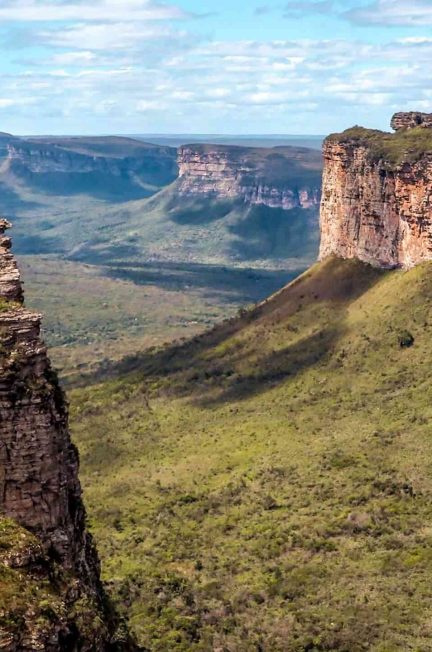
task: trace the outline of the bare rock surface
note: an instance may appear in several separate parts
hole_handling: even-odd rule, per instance
[[[399,112],[393,115],[391,122],[391,127],[396,131],[403,129],[410,129],[418,127],[432,128],[432,114],[417,112]]]
[[[22,289],[16,263],[10,252],[10,240],[3,235],[9,224],[3,219],[0,224],[0,509],[2,516],[10,519],[35,537],[38,559],[44,562],[38,563],[29,551],[22,553],[13,545],[7,560],[3,559],[4,564],[16,567],[43,567],[42,578],[50,578],[56,566],[64,577],[60,598],[65,615],[78,604],[87,604],[83,618],[76,622],[63,621],[56,611],[57,629],[48,628],[46,640],[34,630],[35,639],[32,643],[32,628],[26,627],[28,642],[13,637],[11,643],[7,628],[3,633],[0,625],[0,650],[92,650],[99,652],[125,648],[112,646],[113,634],[116,624],[107,610],[105,597],[99,577],[99,560],[91,538],[86,529],[85,514],[78,475],[78,453],[69,436],[66,401],[50,363],[46,348],[40,338],[41,315],[24,309]],[[70,635],[76,639],[78,647],[62,647],[61,639]]]
[[[324,162],[323,185],[320,220],[321,232],[320,260],[332,254],[344,258],[357,258],[378,267],[388,268],[399,267],[408,268],[432,258],[432,151],[426,151],[413,160],[402,160],[395,165],[390,165],[386,159],[371,153],[371,148],[364,139],[329,137],[324,144]]]
[[[208,194],[223,199],[240,199],[247,203],[289,210],[295,208],[311,208],[320,204],[320,189],[319,176],[321,165],[319,153],[301,148],[276,148],[272,150],[256,150],[238,147],[212,146],[197,146],[181,146],[178,157],[179,175],[178,193],[184,196]],[[279,173],[283,167],[283,176]],[[304,165],[303,178],[301,171]],[[315,178],[312,171],[316,172]]]

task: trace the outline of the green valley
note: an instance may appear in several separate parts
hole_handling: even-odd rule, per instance
[[[227,168],[235,177],[237,166],[247,171],[235,193],[205,192],[205,178],[194,176],[194,192],[184,194],[178,174],[178,150],[125,137],[52,137],[22,138],[0,133],[0,191],[3,214],[14,223],[14,248],[25,273],[27,303],[45,314],[45,337],[62,377],[68,379],[146,348],[196,333],[247,306],[265,298],[314,262],[318,248],[318,204],[322,163],[320,152],[300,147],[267,148],[211,145],[195,145],[197,155],[224,155]],[[253,189],[263,186],[272,206],[244,199],[245,185]],[[301,192],[307,197],[305,208],[298,197]],[[213,167],[203,160],[204,171]]]

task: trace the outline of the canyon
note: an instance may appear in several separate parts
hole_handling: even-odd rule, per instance
[[[159,146],[125,137],[58,137],[20,138],[7,134],[0,134],[0,182],[11,188],[26,186],[34,192],[71,195],[88,194],[114,201],[126,201],[150,196],[166,185],[175,180],[178,172],[175,148]]]
[[[430,367],[432,359],[432,256],[429,248],[432,138],[426,117],[397,115],[395,134],[356,127],[327,138],[321,220],[321,259],[273,295],[200,334],[161,348],[144,351],[83,382],[71,392],[75,439],[81,448],[87,499],[108,579],[119,604],[128,595],[131,627],[141,644],[152,651],[257,650],[266,652],[432,650],[432,630],[430,626],[432,487],[430,468]],[[178,183],[185,201],[235,199],[244,208],[244,162],[237,178],[225,157],[206,152],[200,158],[188,150]],[[100,425],[104,425],[106,447],[100,452]],[[172,215],[180,198],[170,195]]]
[[[391,268],[399,267],[408,268],[432,258],[432,115],[413,113],[396,114],[391,121],[397,132],[393,134],[359,128],[354,128],[327,138],[324,144],[324,164],[321,212],[321,234],[320,259],[332,254],[344,258],[357,258],[378,267]]]

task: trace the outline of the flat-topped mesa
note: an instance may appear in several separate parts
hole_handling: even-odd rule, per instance
[[[178,151],[179,178],[177,184],[177,191],[180,196],[189,196],[210,195],[219,199],[239,199],[247,204],[260,205],[287,210],[295,208],[310,209],[319,205],[320,193],[321,158],[319,152],[302,148],[287,147],[263,148],[217,145],[195,145],[182,146]]]
[[[391,128],[397,131],[404,129],[412,129],[420,126],[426,128],[432,128],[432,114],[417,112],[398,112],[392,117],[391,124]]]
[[[11,239],[5,235],[5,231],[12,226],[6,219],[0,218],[0,298],[6,299],[11,301],[23,303],[23,292],[20,278],[20,274],[14,256],[10,253],[11,243]]]
[[[324,165],[320,221],[321,233],[320,260],[332,254],[344,258],[357,258],[378,267],[387,268],[402,267],[407,268],[432,258],[432,129],[415,129],[419,124],[417,118],[399,119],[394,118],[392,123],[397,132],[390,133],[356,127],[328,137],[323,145]],[[424,120],[421,126],[427,126],[428,122]]]

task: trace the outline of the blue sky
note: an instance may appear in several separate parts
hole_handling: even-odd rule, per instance
[[[415,109],[432,112],[432,0],[193,0],[9,0],[0,0],[0,130],[21,134],[54,133],[142,133],[323,134],[357,124],[386,129],[393,111]]]

